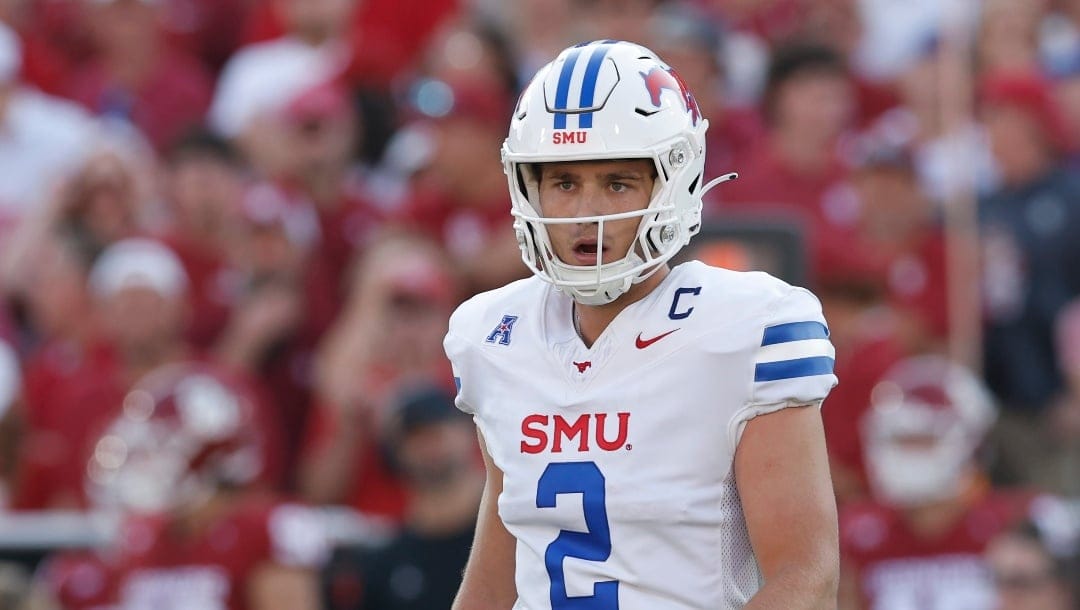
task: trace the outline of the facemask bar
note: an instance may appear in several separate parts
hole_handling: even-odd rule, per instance
[[[546,231],[540,232],[541,239],[536,243],[534,236],[534,248],[538,250],[537,265],[549,265],[564,271],[580,272],[587,269],[596,273],[590,277],[559,280],[558,285],[568,287],[587,287],[594,286],[604,281],[620,280],[635,274],[638,269],[626,269],[616,272],[612,275],[604,276],[604,272],[618,269],[626,259],[640,249],[645,255],[644,259],[637,255],[639,261],[649,263],[659,263],[667,260],[653,255],[652,248],[646,243],[649,231],[655,227],[671,224],[657,220],[662,214],[675,212],[675,205],[667,205],[614,214],[582,217],[550,218],[531,215],[516,211],[512,214],[522,222],[538,226],[574,224],[597,224],[597,261],[595,265],[581,266],[567,264],[556,256]],[[643,230],[639,227],[637,237],[628,250],[620,259],[607,263],[602,262],[605,223],[639,217],[648,226]]]

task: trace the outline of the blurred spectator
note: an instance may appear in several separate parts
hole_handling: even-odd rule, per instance
[[[835,347],[835,372],[843,375],[844,383],[834,389],[822,411],[834,489],[839,504],[866,497],[869,493],[861,431],[865,416],[870,408],[873,389],[888,370],[908,354],[896,315],[885,303],[883,291],[873,285],[867,286],[862,278],[849,278],[825,283],[818,291],[830,329],[830,339]]]
[[[901,4],[888,0],[860,0],[858,4],[862,25],[862,34],[853,55],[854,62],[860,74],[874,81],[892,81],[911,69],[916,62],[920,61],[928,41],[949,35],[951,30],[969,32],[979,17],[979,10],[982,0],[962,0],[946,3],[935,0],[910,0]]]
[[[344,295],[343,277],[349,264],[367,244],[382,225],[394,201],[376,200],[367,185],[363,169],[354,162],[354,155],[365,128],[348,100],[348,93],[340,83],[332,81],[320,84],[299,94],[285,109],[283,124],[287,160],[277,181],[287,189],[293,189],[313,203],[319,220],[320,238],[312,254],[307,273],[311,281],[320,284],[313,293],[326,297],[324,303],[308,304],[319,312],[316,331],[321,334],[337,312]]]
[[[773,45],[788,39],[795,35],[803,23],[806,5],[802,0],[722,0],[712,3],[705,2],[701,4],[711,4],[722,20],[731,25],[732,29],[751,32]]]
[[[137,126],[158,151],[163,151],[184,131],[201,123],[210,101],[212,86],[211,76],[197,59],[167,40],[161,22],[166,0],[98,0],[86,3],[86,27],[91,34],[95,52],[93,58],[74,71],[64,93],[97,114],[126,120]]]
[[[450,83],[468,83],[478,89],[488,89],[496,97],[510,99],[516,97],[522,87],[517,71],[517,50],[508,38],[493,22],[473,17],[449,21],[437,33],[425,50],[419,70],[423,76]]]
[[[22,433],[18,412],[22,391],[22,377],[19,360],[15,351],[4,339],[0,337],[0,512],[8,505],[9,487],[14,474],[16,455],[15,450],[18,446],[18,440]]]
[[[253,3],[246,0],[153,0],[161,4],[159,20],[170,40],[199,59],[205,67],[216,74],[242,41],[243,30],[237,25],[244,23],[254,8]]]
[[[706,138],[706,176],[719,176],[741,165],[761,136],[764,128],[755,108],[735,107],[728,101],[725,68],[722,62],[724,40],[719,27],[708,19],[704,13],[678,3],[659,8],[653,15],[649,24],[647,46],[655,51],[676,71],[696,98],[702,114],[710,123]]]
[[[1080,48],[1078,48],[1070,64],[1054,73],[1053,92],[1056,104],[1061,109],[1065,125],[1067,141],[1072,145],[1069,154],[1068,164],[1072,170],[1080,170]]]
[[[82,0],[63,2],[66,6],[59,11],[55,10],[60,2],[28,2],[24,0],[4,0],[0,5],[0,21],[17,32],[22,44],[22,55],[21,78],[24,83],[53,95],[60,95],[79,55],[85,55],[89,49],[86,33],[69,26],[77,20],[71,18],[76,14],[78,5]],[[55,19],[56,13],[65,13],[61,19]],[[60,27],[56,27],[58,21],[67,22]],[[74,53],[68,52],[76,48],[78,52]]]
[[[994,448],[998,456],[995,476],[1004,481],[1028,482],[1064,496],[1080,497],[1080,300],[1075,300],[1060,311],[1054,324],[1054,352],[1059,369],[1064,379],[1064,386],[1060,394],[1055,395],[1047,406],[1045,416],[1035,421],[1020,420],[1017,424],[1015,415],[996,431]]]
[[[89,266],[86,259],[70,240],[55,230],[38,235],[18,264],[23,268],[10,277],[13,298],[24,308],[23,332],[25,351],[31,361],[53,351],[80,353],[95,340],[96,324],[87,313],[93,309],[93,304],[85,282]]]
[[[208,117],[209,123],[216,132],[229,139],[234,139],[257,169],[268,175],[276,175],[283,144],[276,124],[277,116],[291,100],[304,90],[338,76],[347,64],[350,52],[346,28],[355,0],[275,0],[274,5],[283,17],[287,32],[279,38],[246,46],[237,51],[223,69]]]
[[[461,0],[361,0],[350,18],[340,22],[347,30],[352,52],[351,64],[347,70],[348,80],[362,88],[387,89],[395,78],[412,67],[439,26],[458,12]],[[275,38],[290,28],[289,6],[280,1],[257,4],[245,33],[251,41],[260,41]],[[340,4],[341,0],[318,0],[309,3],[314,10],[322,10]]]
[[[499,22],[510,39],[514,41],[519,61],[517,71],[520,80],[526,80],[548,61],[563,49],[579,41],[574,35],[571,26],[573,22],[572,0],[522,0],[514,3],[489,2],[490,8],[496,12],[490,16]]]
[[[1039,28],[1039,53],[1042,66],[1048,74],[1058,76],[1075,70],[1080,59],[1080,4],[1073,0],[1061,0],[1047,3]]]
[[[151,176],[141,167],[134,165],[133,160],[123,151],[110,148],[101,148],[90,156],[79,170],[65,183],[61,184],[51,210],[46,212],[55,214],[57,227],[72,240],[86,261],[93,261],[110,245],[122,239],[140,233],[149,212],[148,185],[144,182]]]
[[[301,490],[310,501],[318,503],[345,503],[361,511],[400,520],[406,505],[402,483],[388,468],[376,442],[391,400],[402,387],[422,382],[451,384],[453,378],[441,347],[450,313],[459,300],[460,286],[443,251],[434,242],[416,235],[389,233],[371,246],[365,253],[354,272],[349,298],[320,348],[317,365],[317,406],[314,412],[301,465]]]
[[[888,140],[910,143],[921,187],[927,197],[941,207],[960,196],[969,197],[972,193],[984,194],[996,186],[996,174],[986,135],[978,126],[967,121],[949,124],[944,108],[951,103],[955,105],[957,96],[965,95],[961,79],[967,75],[947,73],[953,65],[947,61],[945,47],[938,38],[925,41],[920,53],[908,68],[897,77],[897,89],[902,104],[880,116],[869,129]]]
[[[1076,562],[1076,541],[1059,540],[1035,519],[1018,525],[996,536],[989,544],[986,551],[986,559],[997,589],[997,610],[1074,610],[1079,600],[1080,568]]]
[[[580,41],[607,39],[634,41],[643,41],[647,39],[649,17],[661,2],[660,0],[571,0],[570,5],[574,18],[568,25],[575,30],[576,38]]]
[[[838,139],[851,124],[854,101],[852,86],[843,58],[830,48],[818,45],[796,43],[777,49],[770,65],[764,105],[767,134],[754,151],[731,168],[741,176],[727,187],[720,206],[708,209],[706,214],[774,219],[798,225],[805,233],[810,254],[810,266],[815,280],[831,267],[851,255],[846,245],[852,236],[858,216],[858,202],[846,180],[848,175],[838,155]]]
[[[6,135],[0,141],[0,227],[24,216],[28,211],[42,203],[50,193],[50,186],[86,158],[97,137],[97,124],[80,108],[68,102],[41,93],[22,85],[18,77],[22,63],[22,51],[17,35],[4,24],[0,22],[0,127]]]
[[[380,441],[391,463],[403,479],[409,497],[403,530],[381,547],[339,547],[325,569],[323,579],[325,607],[329,610],[424,610],[450,607],[457,591],[472,542],[483,483],[483,471],[475,449],[475,430],[469,418],[456,413],[452,397],[444,388],[426,387],[410,390],[393,406]]]
[[[464,277],[469,294],[496,287],[528,274],[526,267],[522,264],[509,210],[509,195],[499,156],[500,147],[505,135],[505,127],[495,118],[508,116],[512,109],[512,101],[497,92],[470,82],[452,83],[422,78],[412,86],[410,102],[420,121],[405,129],[415,129],[430,149],[426,158],[413,160],[422,167],[413,178],[400,221],[408,227],[422,231],[441,242]]]
[[[123,406],[97,441],[87,471],[89,489],[98,508],[120,511],[124,521],[117,541],[102,552],[98,561],[81,556],[56,558],[42,575],[64,607],[104,606],[131,608],[219,608],[231,610],[315,610],[318,606],[315,570],[323,559],[325,544],[320,524],[309,509],[282,500],[258,488],[266,473],[265,415],[257,398],[228,375],[200,364],[180,363],[154,370],[125,395]],[[87,571],[92,575],[98,586],[87,587]]]
[[[897,334],[905,340],[909,351],[918,352],[943,348],[948,332],[946,258],[944,234],[935,217],[935,210],[919,187],[912,152],[904,145],[879,141],[872,135],[861,139],[853,152],[854,171],[852,180],[861,203],[858,227],[862,251],[856,264],[880,283],[887,303],[899,317],[901,326]],[[831,274],[843,273],[834,269]]]
[[[1015,419],[1011,414],[1034,415],[1044,410],[1052,396],[1064,387],[1053,347],[1053,323],[1063,304],[1080,294],[1080,242],[1074,238],[1080,231],[1080,178],[1062,169],[1062,155],[1067,146],[1062,119],[1045,83],[1036,76],[997,75],[982,82],[981,113],[1002,180],[1001,188],[980,202],[983,243],[983,292],[986,335],[985,374],[992,388],[1002,400],[1010,423]],[[1018,419],[1015,426],[1026,425]]]
[[[971,372],[938,356],[921,356],[896,364],[873,391],[873,405],[864,422],[866,460],[874,500],[842,506],[840,523],[842,558],[841,608],[903,609],[914,608],[992,608],[995,592],[982,555],[990,538],[1027,516],[1034,507],[1032,493],[990,490],[976,459],[976,452],[994,418],[996,410],[986,389]]]
[[[216,354],[224,363],[255,377],[267,388],[282,426],[283,439],[282,456],[285,463],[292,467],[308,414],[312,387],[311,360],[326,311],[330,286],[312,284],[308,269],[320,238],[318,216],[310,200],[266,182],[250,185],[242,199],[240,228],[231,244],[230,258],[232,270],[231,289],[235,291],[233,312],[215,347]],[[285,483],[292,476],[288,471]]]
[[[132,238],[115,243],[98,258],[90,272],[89,286],[95,300],[93,310],[101,329],[95,342],[78,348],[69,343],[58,343],[35,358],[27,368],[25,392],[27,432],[19,451],[18,475],[12,503],[17,509],[78,508],[87,506],[83,478],[91,444],[106,421],[114,417],[129,386],[153,368],[191,356],[182,336],[187,314],[186,303],[187,278],[177,257],[160,243],[142,238]]]
[[[170,211],[169,221],[162,231],[161,239],[180,257],[190,281],[192,314],[187,336],[195,348],[206,349],[213,345],[226,324],[237,295],[229,265],[230,245],[240,229],[240,204],[244,180],[242,160],[228,143],[209,132],[198,130],[189,133],[173,144],[166,157],[164,167],[165,197]]]
[[[978,74],[985,75],[1003,72],[1038,72],[1040,67],[1038,36],[1041,19],[1049,0],[1037,0],[1026,2],[1015,2],[1011,0],[988,0],[983,3],[979,28],[975,38],[975,67]]]
[[[800,28],[799,37],[831,48],[842,57],[847,65],[854,98],[853,122],[860,126],[869,124],[883,113],[896,105],[898,101],[891,82],[871,79],[861,72],[861,64],[857,61],[860,42],[865,39],[864,20],[860,18],[860,13],[865,13],[865,4],[860,0],[820,0],[805,3],[806,16]]]

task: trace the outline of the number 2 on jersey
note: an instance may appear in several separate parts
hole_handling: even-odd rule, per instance
[[[594,462],[578,462],[550,463],[539,479],[536,498],[537,508],[551,508],[556,506],[556,499],[559,494],[581,494],[587,532],[561,530],[558,536],[546,549],[545,562],[551,583],[550,596],[552,610],[618,610],[618,580],[595,582],[592,596],[571,597],[567,596],[563,560],[568,557],[592,561],[606,561],[611,553],[611,541],[606,506],[606,493],[604,476]]]

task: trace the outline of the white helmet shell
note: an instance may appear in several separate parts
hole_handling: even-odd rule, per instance
[[[554,61],[540,69],[520,97],[501,153],[509,183],[515,227],[523,259],[532,272],[587,306],[611,302],[675,255],[701,227],[701,195],[716,182],[704,185],[705,134],[708,126],[694,98],[677,74],[652,51],[634,43],[606,40],[581,44],[564,50]],[[644,210],[627,213],[573,218],[544,218],[540,207],[534,163],[620,159],[649,159],[655,165],[657,177],[649,205]],[[603,240],[603,223],[630,217],[641,217],[635,242],[621,260],[584,266],[566,264],[553,253],[546,226],[557,223],[598,223]]]

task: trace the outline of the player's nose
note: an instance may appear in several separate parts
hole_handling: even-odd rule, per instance
[[[585,218],[598,216],[604,214],[604,202],[601,189],[591,185],[587,185],[580,190],[580,195],[577,200],[577,204],[575,214],[575,218]]]

